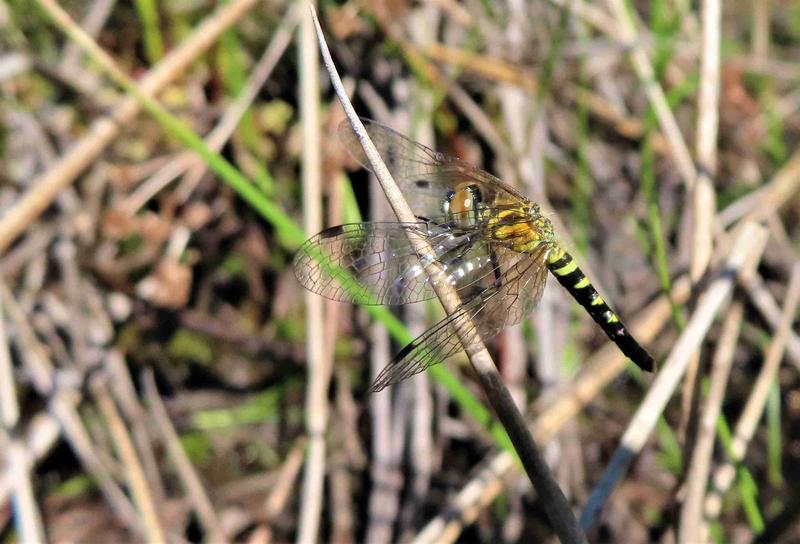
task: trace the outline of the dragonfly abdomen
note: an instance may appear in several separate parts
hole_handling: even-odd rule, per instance
[[[654,370],[655,365],[652,357],[628,332],[626,328],[617,315],[607,304],[575,262],[571,255],[559,247],[555,247],[548,257],[547,266],[561,284],[588,312],[591,316],[600,326],[610,339],[616,343],[623,353],[642,369],[648,371]]]

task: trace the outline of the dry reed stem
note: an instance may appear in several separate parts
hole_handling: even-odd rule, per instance
[[[713,182],[717,169],[717,144],[719,113],[720,75],[720,36],[721,0],[704,0],[701,13],[702,31],[702,42],[700,76],[698,95],[698,118],[696,132],[696,155],[700,168],[692,196],[692,247],[690,269],[690,276],[695,284],[704,275],[709,265],[713,249],[713,225],[716,209],[716,197]]]
[[[404,486],[396,486],[391,490],[403,501],[397,517],[398,523],[397,540],[408,541],[417,531],[416,521],[419,517],[422,505],[429,494],[432,476],[437,462],[434,433],[435,415],[431,380],[426,372],[412,378],[403,386],[410,398],[410,402],[401,404],[399,398],[394,398],[395,406],[408,412],[407,424],[408,430],[397,428],[396,435],[407,434],[408,470],[409,477]],[[434,89],[418,81],[409,81],[411,99],[400,112],[400,126],[413,128],[414,132],[410,134],[413,139],[435,148],[435,136],[433,123],[434,109],[437,102]],[[415,45],[425,45],[434,40],[441,23],[440,9],[432,4],[414,10],[410,13],[408,31]],[[424,305],[413,305],[406,309],[405,315],[408,329],[414,336],[424,333],[428,324]],[[382,195],[376,194],[373,201],[381,202],[380,210],[390,213]],[[398,465],[404,457],[401,448],[394,456]]]
[[[457,333],[478,376],[484,391],[509,435],[528,475],[535,487],[548,516],[562,542],[584,542],[585,538],[578,528],[571,508],[540,454],[533,438],[527,430],[522,416],[516,407],[508,391],[504,386],[490,355],[485,347],[473,333],[476,329],[470,320],[459,321],[456,327]],[[401,222],[416,222],[415,217],[371,140],[348,98],[331,58],[312,5],[311,10],[323,59],[337,95],[377,178],[395,214]],[[430,276],[436,276],[440,269],[432,249],[421,235],[408,231],[409,243],[425,265],[425,272]],[[447,314],[453,314],[459,309],[461,302],[454,287],[444,282],[432,282],[435,291]]]
[[[208,532],[207,536],[211,541],[222,543],[227,541],[227,537],[200,478],[185,452],[157,389],[152,369],[147,369],[142,376],[144,395],[153,420],[166,447],[169,456],[185,491],[189,502],[197,514],[200,523]]]
[[[712,362],[709,391],[703,407],[694,450],[691,457],[692,461],[686,476],[686,496],[682,507],[679,528],[679,542],[688,542],[702,534],[705,527],[703,520],[703,499],[705,495],[716,435],[716,427],[733,361],[744,314],[744,304],[735,300],[726,316]],[[708,535],[704,535],[699,539],[705,542]]]
[[[138,114],[141,108],[135,96],[121,100],[111,114],[92,123],[87,135],[73,146],[48,170],[31,182],[31,186],[0,219],[0,253],[4,252],[16,238],[30,226],[53,201],[62,190],[71,184]],[[232,0],[207,17],[178,49],[171,52],[142,78],[138,84],[141,91],[148,96],[154,95],[177,77],[200,55],[210,47],[223,31],[231,26],[256,4],[257,0]],[[39,0],[40,5],[51,15],[74,27],[74,23],[53,0]]]
[[[326,350],[323,320],[324,299],[307,290],[304,295],[306,311],[306,335],[307,381],[305,413],[308,442],[306,463],[304,471],[297,536],[298,543],[317,541],[318,537],[324,491],[323,487],[326,468],[326,449],[325,434],[328,422],[329,409],[327,395],[330,379],[330,359],[333,351],[331,343]],[[310,234],[318,232],[322,229],[321,151],[319,100],[319,61],[313,23],[309,17],[303,17],[300,26],[299,44],[300,54],[300,105],[303,136],[302,169],[302,198],[304,231]]]
[[[153,543],[162,543],[166,542],[164,531],[146,478],[128,430],[104,381],[104,377],[97,377],[101,379],[93,380],[92,391],[100,409],[107,421],[108,427],[114,440],[115,447],[125,469],[129,490],[141,516],[147,540]]]
[[[394,425],[400,410],[393,410],[393,406],[404,407],[399,399],[393,399],[393,394],[382,394],[369,396],[371,449],[371,460],[369,474],[371,485],[367,508],[368,524],[365,533],[365,542],[390,542],[393,535],[394,520],[398,517],[400,500],[399,495],[404,483],[404,474],[400,471],[399,466],[407,435],[404,428],[401,432],[396,432]],[[376,321],[369,326],[370,350],[369,354],[370,366],[370,382],[376,379],[387,362],[391,360],[390,339],[386,328],[380,323]],[[388,107],[367,82],[363,82],[359,84],[362,96],[378,120],[390,121],[390,113]],[[391,211],[385,198],[379,191],[369,191],[369,208],[372,217],[378,220],[385,220],[390,217]]]
[[[709,286],[699,298],[696,309],[665,362],[649,391],[637,410],[621,440],[620,444],[609,463],[606,471],[588,500],[581,517],[581,525],[585,530],[592,526],[598,514],[618,482],[627,470],[636,455],[640,452],[685,372],[691,359],[709,330],[715,316],[733,290],[735,275],[746,274],[756,266],[763,252],[768,234],[765,228],[754,223],[747,223],[743,227],[724,265]]]
[[[474,521],[482,510],[490,505],[503,489],[502,476],[512,469],[514,465],[513,457],[508,452],[503,452],[491,458],[485,465],[459,492],[447,505],[447,513],[438,515],[424,527],[413,540],[411,544],[451,543],[456,541],[464,527]]]
[[[372,483],[367,507],[368,523],[365,535],[365,542],[390,542],[392,537],[392,520],[396,519],[399,501],[398,494],[404,479],[397,465],[398,454],[403,448],[394,438],[392,431],[392,396],[388,393],[369,397],[371,442],[371,454],[370,479]],[[370,326],[371,345],[369,357],[371,362],[370,369],[370,379],[374,380],[379,374],[386,361],[391,360],[389,336],[384,326],[376,322]]]
[[[534,407],[543,404],[540,414],[530,426],[535,438],[543,443],[548,441],[610,382],[618,376],[627,363],[617,346],[609,341],[586,361],[585,367],[576,381],[551,395],[549,399],[539,399]],[[444,509],[444,513],[431,520],[419,534],[418,539],[422,542],[450,542],[458,535],[465,525],[472,523],[484,506],[490,504],[502,488],[501,479],[516,466],[512,457],[507,451],[495,455],[481,472],[468,483]],[[630,323],[634,336],[646,343],[653,340],[670,318],[669,300],[662,295],[642,311]],[[687,275],[674,282],[671,297],[676,304],[683,304],[688,300],[690,292],[690,282]]]
[[[0,302],[8,318],[15,327],[16,333],[16,340],[23,349],[24,361],[28,376],[36,390],[46,396],[50,395],[53,391],[55,386],[54,379],[55,369],[49,359],[47,351],[37,339],[34,331],[27,321],[27,317],[4,282],[0,279]]]
[[[732,462],[738,462],[744,459],[744,454],[756,428],[766,405],[770,387],[774,384],[783,355],[786,348],[786,342],[791,332],[800,299],[800,262],[792,268],[792,273],[786,293],[786,300],[781,313],[780,324],[770,344],[763,364],[742,412],[736,425],[731,446]]]

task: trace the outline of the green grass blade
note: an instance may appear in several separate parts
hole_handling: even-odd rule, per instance
[[[151,65],[157,63],[164,55],[164,49],[163,40],[161,35],[157,3],[155,0],[135,0],[136,9],[141,23],[144,43],[144,50],[146,58]]]

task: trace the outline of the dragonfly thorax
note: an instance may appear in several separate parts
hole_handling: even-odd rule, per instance
[[[489,220],[492,239],[519,253],[532,253],[543,243],[551,245],[555,244],[555,235],[550,220],[540,214],[538,205],[532,203],[522,204],[495,210]]]

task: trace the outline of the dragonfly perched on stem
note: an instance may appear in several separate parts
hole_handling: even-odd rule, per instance
[[[332,300],[365,304],[400,305],[436,298],[434,284],[445,281],[455,288],[462,302],[459,308],[403,348],[373,382],[370,391],[378,391],[421,372],[465,348],[469,352],[472,341],[484,341],[528,316],[541,298],[549,270],[627,356],[644,371],[654,370],[654,358],[635,340],[574,261],[573,257],[560,246],[550,221],[541,212],[540,207],[497,178],[457,158],[434,151],[377,122],[363,119],[366,130],[419,221],[415,222],[367,222],[346,224],[328,228],[304,242],[295,257],[294,272],[303,287]],[[432,248],[439,265],[431,276],[407,237],[410,232],[425,237]],[[370,169],[367,158],[347,121],[339,126],[339,136],[348,150],[364,167]]]

